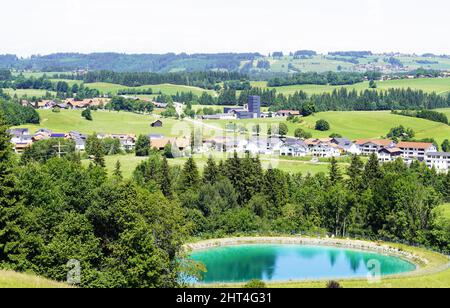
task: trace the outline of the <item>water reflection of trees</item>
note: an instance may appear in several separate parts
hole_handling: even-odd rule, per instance
[[[245,281],[253,279],[272,279],[276,268],[276,262],[278,251],[275,247],[247,247],[240,249],[221,249],[213,252],[215,254],[209,254],[202,258],[207,269],[210,268],[215,270],[206,273],[203,281],[207,282],[232,281]]]

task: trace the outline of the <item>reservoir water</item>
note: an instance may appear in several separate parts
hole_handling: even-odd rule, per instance
[[[399,258],[370,252],[333,247],[319,246],[289,245],[274,245],[262,244],[260,245],[244,245],[220,247],[195,251],[190,255],[193,260],[203,263],[207,270],[200,282],[205,283],[220,283],[244,282],[254,279],[269,281],[280,281],[314,279],[361,278],[367,277],[368,273],[371,277],[403,273],[416,270],[415,265]]]

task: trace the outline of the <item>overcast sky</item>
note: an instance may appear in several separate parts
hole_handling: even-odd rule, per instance
[[[371,50],[377,52],[397,51],[411,53],[422,53],[429,52],[450,54],[450,20],[450,1],[446,0],[234,0],[35,0],[6,0],[1,3],[0,29],[1,33],[0,54],[9,53],[25,56],[58,52],[96,52],[109,51],[129,53],[204,52],[260,52],[265,54],[276,50],[291,51],[302,49],[311,49],[321,52],[341,50]]]

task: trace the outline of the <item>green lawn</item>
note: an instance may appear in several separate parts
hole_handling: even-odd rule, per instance
[[[6,88],[8,89],[3,89],[3,91],[11,96],[17,95],[19,98],[22,97],[27,96],[28,98],[37,97],[41,97],[45,96],[47,92],[51,93],[52,95],[56,95],[56,92],[43,90],[27,89],[17,89],[17,90]]]
[[[411,88],[417,90],[422,90],[426,92],[435,92],[440,94],[444,94],[450,90],[450,78],[420,78],[416,79],[405,79],[399,80],[377,81],[377,90],[386,90],[392,88]],[[270,88],[278,90],[277,92],[289,95],[301,90],[309,94],[320,94],[326,92],[331,92],[336,89],[339,89],[343,87],[349,89],[355,89],[359,91],[369,89],[369,82],[364,82],[353,85],[340,86],[320,85],[298,85]],[[253,87],[260,87],[264,88],[267,87],[267,82],[252,82]]]
[[[193,126],[189,122],[172,119],[162,119],[163,123],[163,127],[159,128],[151,128],[149,124],[156,120],[155,116],[138,114],[128,112],[100,111],[101,110],[92,112],[93,121],[88,121],[81,117],[81,111],[73,110],[63,110],[59,113],[55,113],[50,110],[38,110],[42,120],[40,125],[26,125],[20,126],[29,128],[33,132],[40,128],[45,128],[53,130],[55,132],[60,132],[65,133],[74,130],[88,134],[95,132],[102,133],[115,133],[154,134],[162,134],[166,136],[178,136],[187,134],[190,135],[189,129]]]
[[[178,93],[183,92],[192,92],[197,95],[200,96],[203,92],[207,92],[215,96],[215,91],[206,90],[196,87],[185,86],[181,85],[165,84],[160,84],[158,85],[146,85],[135,88],[138,89],[146,89],[151,88],[155,94],[156,93],[160,92],[167,95],[175,95],[178,91]],[[86,86],[92,89],[96,89],[103,93],[117,94],[118,91],[129,88],[129,87],[117,84],[107,83],[87,83]]]
[[[0,270],[0,288],[68,288],[69,286],[63,283],[60,283],[29,274],[19,273],[8,271]]]

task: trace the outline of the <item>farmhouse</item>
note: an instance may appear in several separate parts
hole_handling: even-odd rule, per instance
[[[160,120],[156,120],[158,121],[152,122],[150,126],[153,127],[161,127],[163,126],[163,122]]]
[[[14,149],[16,153],[23,153],[24,150],[31,145],[33,141],[28,129],[21,129],[17,128],[19,129],[14,129],[8,130],[8,132],[11,136],[11,142],[14,146]]]
[[[429,152],[437,152],[437,150],[436,146],[431,143],[419,142],[401,142],[399,143],[398,143],[397,147],[401,149],[403,154],[402,155],[405,160],[411,160],[415,159],[420,161],[424,161],[425,159],[425,154]]]
[[[168,138],[156,139],[150,140],[152,148],[156,148],[158,150],[164,150],[165,146],[169,144],[181,151],[184,150],[189,147],[190,143],[188,139],[183,137],[181,138]]]
[[[40,101],[35,104],[36,108],[41,109],[50,109],[57,105],[57,103],[51,100],[43,100],[41,101]]]

